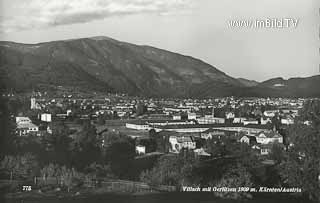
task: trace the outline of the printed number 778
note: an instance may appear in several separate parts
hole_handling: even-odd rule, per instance
[[[23,188],[23,191],[31,191],[31,189],[32,191],[31,186],[23,186],[22,190]]]

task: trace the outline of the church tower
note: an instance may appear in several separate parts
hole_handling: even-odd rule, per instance
[[[36,109],[36,99],[33,97],[31,97],[31,109]]]

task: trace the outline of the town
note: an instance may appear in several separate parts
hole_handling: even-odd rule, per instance
[[[292,153],[301,160],[307,160],[309,147],[316,154],[317,141],[312,140],[312,128],[318,122],[305,111],[317,112],[319,99],[291,98],[243,98],[229,97],[198,99],[160,98],[146,98],[121,94],[52,94],[36,91],[29,94],[21,94],[7,93],[2,95],[7,111],[3,112],[7,127],[3,136],[5,139],[1,146],[2,153],[7,154],[1,162],[1,175],[12,186],[12,180],[21,184],[32,181],[32,186],[42,193],[50,188],[55,191],[73,191],[77,194],[84,193],[84,188],[102,188],[105,192],[124,191],[181,191],[188,184],[197,187],[225,187],[278,186],[282,184],[282,177],[289,173],[295,173],[290,168],[292,164],[287,157]],[[222,193],[216,192],[215,195],[230,198],[248,198],[248,193]],[[303,138],[300,133],[307,133],[308,137]],[[308,149],[300,148],[304,142]],[[307,168],[303,173],[315,169]],[[19,162],[28,163],[22,166]],[[288,167],[279,169],[284,165]]]
[[[303,106],[305,99],[265,98],[253,98],[237,99],[233,97],[210,99],[151,99],[131,98],[125,95],[109,95],[108,97],[95,99],[91,98],[75,98],[71,95],[63,95],[59,98],[51,98],[40,92],[34,92],[30,99],[30,115],[20,111],[18,115],[13,115],[17,126],[16,133],[20,136],[42,136],[46,134],[52,134],[52,122],[63,121],[72,129],[76,131],[81,129],[81,122],[88,120],[101,131],[108,129],[119,133],[124,133],[133,138],[137,138],[136,147],[137,154],[144,154],[152,151],[141,143],[148,139],[151,131],[168,137],[169,153],[179,153],[184,148],[195,151],[198,155],[211,156],[200,143],[213,137],[230,136],[236,137],[237,141],[247,143],[255,149],[262,155],[266,155],[270,152],[273,143],[284,144],[282,133],[287,126],[293,124],[299,111]],[[305,124],[309,124],[306,119]]]

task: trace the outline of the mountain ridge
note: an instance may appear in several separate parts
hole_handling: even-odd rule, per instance
[[[85,89],[89,91],[115,92],[126,93],[130,95],[160,97],[196,97],[219,96],[249,96],[253,95],[260,96],[281,95],[283,90],[273,88],[265,82],[259,83],[255,81],[240,78],[236,79],[202,60],[189,56],[146,45],[137,45],[102,36],[94,37],[26,44],[4,41],[0,41],[0,57],[1,89],[13,88],[23,92],[40,87],[66,86],[67,87]],[[289,88],[291,96],[300,96],[301,92],[297,92]],[[263,95],[260,88],[267,88],[268,95]],[[302,92],[311,85],[305,82],[305,86],[300,88]],[[312,91],[312,95],[320,95],[319,91]],[[296,83],[291,80],[289,85]],[[313,83],[319,81],[315,79]]]

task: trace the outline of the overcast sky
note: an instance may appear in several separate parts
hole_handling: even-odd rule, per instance
[[[319,33],[320,19],[319,14],[320,0],[196,0],[23,0],[0,0],[0,40],[30,43],[94,36],[108,36],[123,41],[139,44],[145,44],[191,56],[201,59],[233,77],[242,77],[260,81],[274,77],[304,77],[319,74]],[[228,20],[253,20],[266,18],[291,18],[299,20],[297,27],[282,28],[229,28]]]

